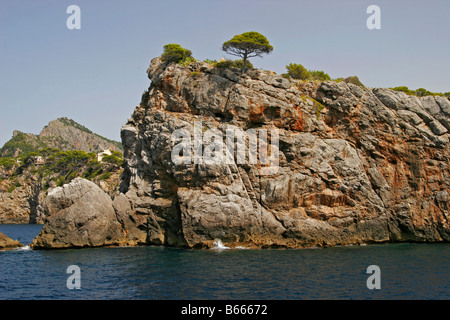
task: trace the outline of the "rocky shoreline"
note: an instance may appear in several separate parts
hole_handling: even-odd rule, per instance
[[[122,142],[124,149],[124,171],[119,192],[110,197],[94,184],[80,178],[50,192],[43,202],[45,225],[32,244],[33,249],[127,245],[159,245],[193,248],[210,248],[219,238],[227,248],[239,246],[258,248],[276,247],[295,248],[409,241],[418,242],[449,242],[450,228],[448,217],[450,180],[450,102],[441,96],[416,97],[384,88],[365,89],[342,82],[292,82],[268,71],[249,70],[245,76],[232,69],[219,69],[203,62],[196,62],[187,67],[164,63],[158,58],[154,58],[148,70],[151,84],[130,119],[122,128]],[[220,132],[224,138],[230,128],[243,130],[265,130],[273,139],[275,130],[279,137],[277,170],[272,174],[260,174],[265,164],[234,161],[210,164],[199,162],[173,163],[174,133],[182,131],[192,142],[211,131]],[[251,141],[244,142],[248,151]],[[196,123],[201,123],[200,131],[196,129]]]
[[[25,246],[18,241],[19,240],[14,240],[12,239],[0,232],[0,250],[7,250],[19,248]]]

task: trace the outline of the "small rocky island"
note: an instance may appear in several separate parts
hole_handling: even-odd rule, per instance
[[[121,134],[124,153],[124,169],[119,192],[110,196],[93,183],[81,178],[50,191],[42,203],[45,219],[44,228],[31,244],[34,249],[67,248],[72,247],[158,245],[192,248],[210,248],[218,238],[228,247],[277,248],[294,248],[408,241],[421,242],[448,242],[450,238],[449,210],[450,168],[450,101],[444,97],[435,96],[418,97],[384,88],[362,88],[354,84],[334,81],[291,81],[272,72],[252,69],[243,74],[237,69],[216,67],[207,62],[197,61],[185,66],[154,57],[147,72],[151,83],[131,117],[122,128]],[[182,132],[194,141],[211,130],[225,135],[230,128],[244,131],[264,129],[279,134],[277,171],[272,174],[261,174],[262,163],[251,164],[235,160],[212,164],[196,161],[173,163],[174,133]],[[245,140],[244,145],[249,148],[251,141]]]
[[[19,240],[14,240],[12,239],[0,232],[0,250],[4,250],[13,249],[21,247],[25,246],[18,241]]]

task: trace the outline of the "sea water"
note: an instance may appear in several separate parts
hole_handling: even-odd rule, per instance
[[[73,249],[44,251],[32,250],[28,247],[15,250],[0,251],[0,299],[127,299],[178,299],[262,299],[266,300],[323,299],[450,299],[450,244],[413,244],[409,243],[292,250],[268,249],[258,250],[230,249],[218,242],[213,250],[196,250],[156,247],[128,247]],[[40,232],[41,225],[0,225],[0,232],[26,245]],[[379,266],[380,289],[369,289],[367,283],[372,274],[367,273],[368,266]],[[79,268],[80,289],[70,289],[67,283],[72,274],[67,272],[69,267],[74,265]]]

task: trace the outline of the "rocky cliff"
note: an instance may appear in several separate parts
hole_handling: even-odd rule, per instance
[[[365,89],[342,82],[291,82],[269,71],[253,70],[242,76],[237,70],[215,68],[205,62],[196,62],[185,68],[173,63],[168,65],[155,57],[147,71],[152,84],[122,130],[125,166],[121,190],[133,205],[129,216],[134,223],[134,242],[193,247],[207,247],[220,238],[227,246],[286,247],[320,246],[399,241],[433,242],[450,240],[448,213],[449,202],[450,168],[449,156],[450,104],[446,98],[429,96],[420,98],[383,88]],[[208,131],[214,130],[225,137],[230,127],[244,131],[265,129],[269,136],[276,131],[279,137],[277,170],[270,174],[262,174],[263,162],[231,161],[210,164],[200,161],[174,163],[172,151],[176,145],[176,132],[188,132],[190,146],[184,155],[192,156],[195,152],[195,141],[201,140]],[[194,129],[200,122],[201,130]]]
[[[0,232],[0,250],[4,250],[13,249],[20,247],[21,247],[25,246],[18,241],[19,240],[14,240],[12,239]]]
[[[445,98],[428,96],[420,98],[383,88],[367,89],[342,82],[291,82],[269,71],[253,70],[242,76],[238,70],[217,68],[203,62],[196,62],[187,67],[164,63],[158,58],[154,58],[148,70],[151,85],[121,132],[124,151],[124,167],[120,192],[110,199],[98,188],[80,179],[53,191],[43,202],[47,222],[32,248],[46,248],[115,245],[161,245],[199,248],[212,247],[219,238],[227,246],[294,248],[405,241],[428,242],[449,242],[450,228],[448,219],[450,175],[449,153],[450,103]]]

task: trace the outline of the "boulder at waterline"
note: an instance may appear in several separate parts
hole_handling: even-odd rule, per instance
[[[39,235],[33,240],[32,249],[38,249],[111,246],[124,244],[125,236],[121,225],[117,219],[112,200],[103,190],[94,183],[82,178],[75,178],[72,182],[61,187],[58,187],[49,192],[42,205],[45,212],[46,220],[44,225]]]

